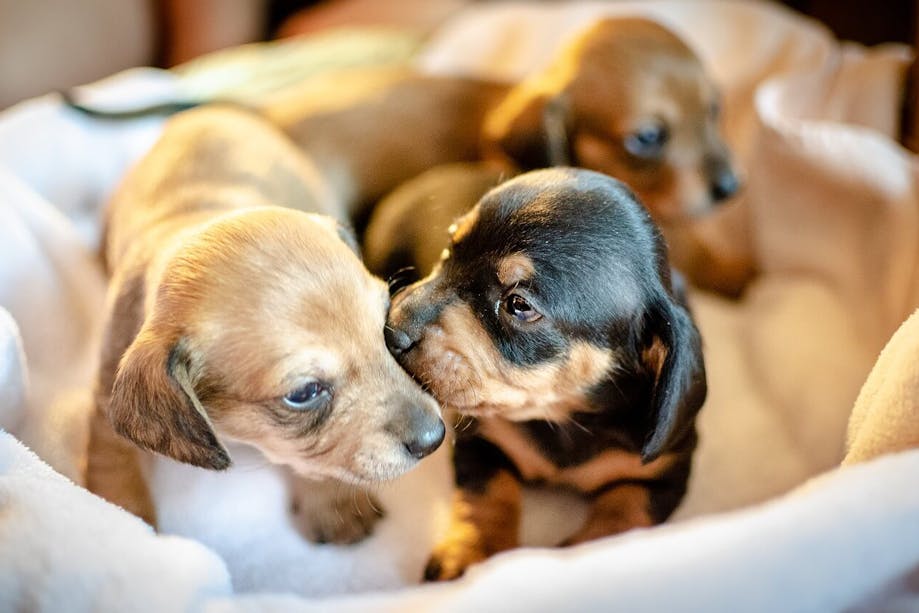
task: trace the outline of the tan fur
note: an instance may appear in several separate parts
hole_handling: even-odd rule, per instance
[[[383,515],[382,507],[373,495],[361,489],[337,481],[327,480],[318,482],[295,477],[290,480],[293,519],[300,532],[315,542],[347,544],[358,542],[370,534],[374,525]]]
[[[478,434],[498,446],[516,466],[524,480],[544,482],[548,484],[570,488],[583,493],[589,493],[617,480],[632,479],[652,479],[658,476],[674,463],[677,458],[674,454],[666,454],[649,463],[642,463],[640,455],[620,449],[608,449],[585,462],[572,467],[560,468],[551,462],[515,424],[500,418],[480,418]]]
[[[405,411],[420,409],[432,423],[439,421],[437,404],[408,377],[387,351],[382,334],[389,297],[385,284],[367,272],[331,217],[304,211],[332,212],[313,166],[277,131],[254,115],[230,109],[206,108],[179,114],[168,123],[159,142],[127,177],[110,205],[106,255],[111,274],[107,328],[97,389],[98,416],[93,420],[88,481],[93,490],[135,511],[149,502],[130,449],[110,429],[146,449],[206,468],[225,469],[231,461],[222,441],[244,442],[260,449],[270,461],[290,466],[297,474],[360,483],[394,478],[418,461],[406,452],[401,429]],[[293,410],[282,399],[306,379],[329,382],[335,402],[324,421],[316,422],[312,412]],[[139,512],[149,520],[154,515],[146,508]],[[123,472],[108,469],[122,464]]]
[[[447,231],[455,242],[460,242],[467,236],[469,232],[476,224],[478,218],[479,210],[474,208],[448,227]]]
[[[531,259],[523,253],[517,253],[505,257],[500,260],[497,265],[497,277],[500,283],[505,287],[509,287],[531,278],[535,272],[535,268]],[[458,242],[459,240],[454,233],[453,239]]]
[[[575,343],[563,360],[528,368],[511,364],[500,355],[467,303],[457,303],[446,306],[437,322],[426,330],[423,343],[406,356],[406,366],[428,384],[436,397],[445,405],[456,408],[466,415],[481,416],[500,416],[510,420],[543,419],[558,422],[565,422],[570,412],[584,406],[584,394],[599,382],[615,366],[617,357],[614,353],[586,343]]]
[[[447,533],[432,553],[431,559],[436,561],[434,568],[429,566],[429,572],[436,572],[436,579],[445,580],[457,578],[471,565],[502,551],[518,547],[521,506],[521,488],[516,479],[506,472],[500,472],[490,481],[485,491],[479,494],[464,490],[456,491]]]
[[[620,533],[638,527],[648,527],[654,524],[649,511],[650,505],[648,488],[637,485],[626,485],[618,486],[611,490],[600,495],[593,501],[585,524],[573,535],[565,541],[564,545],[573,545]]]

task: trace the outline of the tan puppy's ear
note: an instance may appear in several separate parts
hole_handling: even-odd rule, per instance
[[[651,405],[652,430],[640,453],[644,462],[650,462],[679,442],[691,426],[707,395],[707,387],[701,338],[686,308],[668,297],[660,297],[650,308],[646,318],[645,345],[642,354],[643,362],[655,379]]]
[[[161,338],[144,327],[122,357],[113,386],[108,409],[108,417],[115,431],[141,447],[170,457],[179,461],[208,469],[221,470],[228,468],[231,462],[227,451],[217,438],[208,418],[193,389],[189,360],[180,343]]]
[[[491,112],[485,123],[485,143],[490,150],[485,153],[507,158],[522,170],[570,165],[572,158],[569,140],[570,122],[569,102],[567,94],[540,92],[519,87]]]

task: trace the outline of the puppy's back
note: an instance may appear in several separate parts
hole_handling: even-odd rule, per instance
[[[164,235],[188,225],[191,217],[207,218],[221,211],[269,204],[340,216],[328,189],[313,164],[288,141],[281,132],[254,114],[237,108],[214,105],[191,110],[178,114],[168,121],[160,138],[146,156],[128,172],[109,205],[107,213],[104,253],[109,270],[114,269],[129,247],[142,239],[145,234]],[[152,235],[150,242],[157,243],[161,240]]]
[[[448,227],[472,208],[482,195],[500,182],[505,174],[501,169],[482,163],[458,163],[438,166],[402,184],[387,196],[375,207],[364,236],[364,257],[367,267],[374,273],[386,278],[405,268],[413,268],[412,278],[425,277],[436,263],[448,241]]]

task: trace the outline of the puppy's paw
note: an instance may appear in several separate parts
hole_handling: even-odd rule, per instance
[[[471,543],[458,540],[443,542],[437,547],[431,555],[424,570],[424,580],[429,582],[453,580],[462,576],[468,567],[485,560],[488,556],[481,548]]]
[[[381,505],[372,495],[363,490],[339,483],[329,485],[322,483],[312,487],[305,485],[298,490],[292,498],[292,513],[294,522],[302,536],[315,543],[342,544],[351,544],[359,542],[371,534],[375,525],[384,515]]]

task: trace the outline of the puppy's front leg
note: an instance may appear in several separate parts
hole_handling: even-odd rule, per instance
[[[314,481],[290,475],[291,508],[294,524],[305,538],[317,543],[350,544],[358,542],[371,534],[374,526],[384,515],[381,504],[370,493],[358,487],[336,480]]]
[[[496,446],[480,437],[457,438],[454,454],[457,489],[452,507],[450,523],[446,536],[434,549],[426,567],[424,577],[428,581],[449,580],[460,577],[469,566],[502,551],[518,546],[521,505],[521,487],[510,462]]]
[[[86,488],[97,495],[139,517],[151,526],[156,528],[156,516],[155,507],[141,467],[140,450],[130,442],[115,433],[101,409],[97,408],[92,415],[90,425],[90,436],[86,472]]]
[[[629,483],[616,486],[609,490],[600,494],[593,500],[588,517],[583,526],[573,535],[563,542],[562,546],[573,545],[620,533],[638,527],[647,527],[654,524],[650,512],[650,500],[648,488],[642,485]]]

